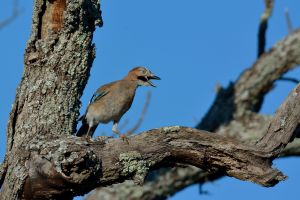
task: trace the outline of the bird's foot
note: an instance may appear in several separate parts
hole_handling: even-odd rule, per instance
[[[110,139],[114,138],[111,136],[98,136],[96,137],[95,137],[94,141],[95,139],[95,141],[104,143]]]
[[[89,135],[87,135],[85,136],[86,140],[90,141],[94,141],[92,137]]]
[[[129,144],[129,138],[125,135],[127,134],[119,134],[121,139]]]

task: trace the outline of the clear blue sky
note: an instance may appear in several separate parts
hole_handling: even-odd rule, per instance
[[[107,0],[102,0],[102,6],[104,26],[96,31],[94,38],[97,48],[97,57],[94,63],[90,78],[82,99],[83,104],[82,111],[83,113],[94,90],[103,84],[123,77],[135,65],[145,65],[162,78],[157,88],[140,88],[131,110],[124,116],[123,121],[129,119],[128,129],[135,123],[142,109],[147,91],[152,91],[151,103],[144,122],[140,131],[168,125],[176,125],[193,126],[199,122],[210,106],[215,96],[214,87],[218,82],[225,87],[230,81],[234,81],[243,70],[252,65],[256,58],[257,38],[256,39],[259,18],[264,8],[263,0],[251,1],[232,0],[228,1],[207,1],[191,0],[187,1],[169,0],[155,0],[151,1],[131,0],[127,1]],[[5,151],[5,130],[8,117],[15,94],[16,89],[22,74],[24,49],[30,33],[32,5],[31,1],[20,0],[22,12],[21,16],[8,26],[0,31],[0,63],[2,72],[0,76],[1,93],[0,108],[0,158],[2,161]],[[199,196],[197,186],[190,187],[171,198],[173,200],[201,198],[205,200],[220,199],[283,199],[296,199],[300,182],[300,174],[296,169],[300,169],[300,158],[289,158],[277,160],[274,165],[288,175],[289,179],[272,188],[264,188],[248,182],[244,182],[230,178],[224,178],[215,182],[204,185],[204,190],[208,190],[211,194]],[[270,47],[288,34],[284,16],[284,8],[288,6],[294,27],[300,27],[300,0],[281,0],[275,2],[275,9],[269,24],[267,46]],[[294,85],[286,82],[278,82],[277,86],[265,100],[262,112],[268,114],[273,114],[275,110],[280,104]],[[11,8],[11,2],[1,0],[0,5],[0,19],[8,16]],[[111,134],[111,124],[98,127],[97,135],[103,132]],[[290,72],[289,76],[300,77],[300,69]]]

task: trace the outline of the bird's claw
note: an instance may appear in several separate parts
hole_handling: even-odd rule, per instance
[[[129,138],[124,134],[120,134],[120,138],[124,141],[126,141],[129,145]]]

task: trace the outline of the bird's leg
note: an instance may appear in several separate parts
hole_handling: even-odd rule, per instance
[[[118,129],[118,121],[114,121],[113,125],[112,130],[114,133],[120,135],[118,136],[124,140],[125,139],[127,139],[125,134],[121,134],[119,130]]]
[[[118,129],[118,121],[114,121],[113,125],[112,130],[115,134],[121,135],[120,131]]]
[[[89,136],[90,134],[91,127],[90,125],[86,134],[86,136]]]
[[[91,126],[89,126],[88,130],[85,136],[88,140],[91,140],[90,132],[91,130]]]

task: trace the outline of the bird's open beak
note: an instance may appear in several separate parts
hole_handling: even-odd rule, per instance
[[[153,74],[151,74],[151,75],[147,77],[147,81],[149,84],[150,85],[153,87],[156,87],[156,85],[155,85],[151,82],[151,78],[153,80],[161,80],[161,78]]]

